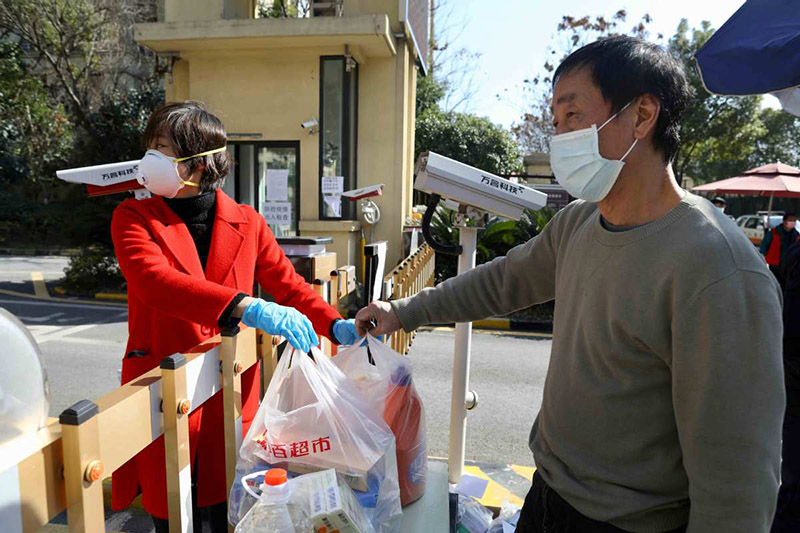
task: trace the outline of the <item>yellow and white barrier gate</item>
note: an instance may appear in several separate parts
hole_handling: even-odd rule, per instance
[[[53,419],[34,435],[4,447],[12,451],[0,461],[0,493],[5,501],[0,502],[0,519],[4,532],[36,531],[66,508],[69,532],[104,532],[104,513],[102,480],[163,434],[165,439],[165,452],[170,528],[174,532],[192,532],[188,419],[189,414],[221,390],[223,395],[226,466],[228,485],[233,482],[237,456],[242,437],[241,410],[241,374],[264,358],[270,362],[274,346],[270,337],[257,344],[257,335],[264,335],[253,328],[236,328],[211,339],[183,354],[176,354],[163,359],[160,366],[94,402],[84,399],[64,411],[57,421]]]
[[[402,262],[388,275],[384,279],[383,297],[388,300],[400,299],[414,295],[423,289],[434,285],[435,265],[435,252],[429,245],[424,244]],[[392,334],[387,341],[394,351],[406,356],[417,332],[407,333],[401,330]]]
[[[221,333],[184,353],[167,356],[158,367],[95,401],[81,400],[33,434],[21,436],[0,447],[0,521],[3,533],[36,532],[66,508],[69,533],[105,531],[102,480],[164,434],[170,532],[192,532],[192,514],[188,416],[220,390],[223,395],[225,456],[228,487],[233,483],[238,452],[242,438],[241,374],[261,361],[262,396],[277,364],[276,339],[256,329],[243,327]],[[386,294],[394,298],[409,296],[433,282],[433,251],[424,246],[403,262],[386,280],[393,287]],[[334,305],[354,289],[353,269],[345,267],[313,282],[319,294]],[[397,333],[389,340],[396,351],[406,353],[411,342],[411,335]],[[323,349],[330,354],[333,349],[329,341],[323,340]]]

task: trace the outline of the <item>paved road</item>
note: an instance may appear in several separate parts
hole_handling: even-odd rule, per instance
[[[530,429],[541,404],[544,380],[549,360],[551,340],[511,335],[507,333],[474,332],[472,342],[470,389],[476,391],[479,397],[479,406],[468,413],[467,426],[466,457],[470,460],[494,463],[533,465],[532,455],[527,444]],[[448,449],[454,335],[452,331],[420,331],[409,354],[414,363],[415,381],[423,400],[427,413],[429,455],[446,457]]]
[[[67,300],[51,301],[12,296],[7,293],[0,293],[0,307],[6,308],[24,322],[40,345],[51,388],[50,416],[58,416],[65,408],[82,399],[96,399],[119,386],[118,372],[127,336],[127,308],[123,305],[106,304],[94,305],[72,302]],[[60,257],[1,257],[0,262],[0,289],[29,294],[34,294],[31,272],[41,272],[46,282],[61,278],[68,259]]]
[[[480,404],[468,417],[466,457],[471,460],[495,463],[534,464],[527,443],[529,430],[541,404],[542,389],[549,359],[551,341],[505,334],[478,332],[473,335],[471,388],[479,394]],[[127,311],[124,306],[107,304],[93,305],[64,301],[43,301],[0,293],[0,304],[22,319],[40,344],[51,385],[51,416],[57,416],[62,410],[81,399],[95,399],[119,386],[118,373],[127,335]],[[415,379],[426,409],[429,450],[430,456],[447,456],[453,348],[453,333],[450,329],[419,332],[410,354],[415,366]],[[64,258],[28,258],[0,257],[0,289],[34,294],[30,272],[42,272],[45,280],[59,279],[68,261]]]

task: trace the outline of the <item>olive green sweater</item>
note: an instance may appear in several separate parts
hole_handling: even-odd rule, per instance
[[[731,220],[701,198],[689,194],[665,217],[623,233],[604,230],[596,204],[576,201],[557,214],[540,235],[503,256],[408,299],[393,302],[394,309],[407,332],[427,323],[463,322],[507,313],[541,302],[556,299],[552,352],[540,411],[529,437],[537,469],[547,483],[582,514],[629,531],[661,533],[688,523],[689,533],[731,532],[754,533],[770,531],[779,482],[782,419],[785,401],[781,347],[781,299],[779,288],[760,255]]]

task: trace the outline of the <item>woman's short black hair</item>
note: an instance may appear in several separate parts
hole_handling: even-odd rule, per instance
[[[227,142],[227,135],[222,121],[208,110],[202,102],[186,101],[187,102],[169,103],[156,110],[149,119],[143,137],[144,148],[149,149],[157,136],[163,136],[170,140],[178,158],[190,156],[225,146]],[[231,158],[227,150],[213,154],[186,160],[187,169],[191,175],[202,165],[203,170],[200,180],[200,191],[205,192],[217,189],[223,185],[231,164]]]
[[[661,152],[666,163],[671,162],[677,154],[679,143],[679,131],[682,117],[691,100],[691,91],[681,63],[660,46],[635,37],[620,36],[601,39],[585,46],[572,53],[559,65],[554,74],[553,85],[566,73],[585,67],[589,68],[593,79],[606,101],[611,102],[613,114],[617,112],[630,101],[645,94],[651,94],[660,100],[661,107],[654,131],[653,141],[655,148]]]

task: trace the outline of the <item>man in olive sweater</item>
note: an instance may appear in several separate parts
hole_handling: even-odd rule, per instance
[[[360,311],[355,321],[360,334],[375,320],[374,334],[413,330],[426,323],[463,322],[506,313],[556,298],[552,352],[541,407],[528,441],[538,467],[516,531],[588,532],[593,531],[758,533],[770,531],[780,478],[781,424],[785,401],[781,354],[781,297],[777,283],[758,254],[734,223],[707,201],[679,189],[670,164],[678,149],[678,125],[690,97],[682,67],[659,46],[622,36],[592,43],[569,56],[556,70],[553,103],[556,133],[551,145],[551,164],[558,181],[578,200],[559,212],[538,236],[500,258],[407,299],[374,303]]]

